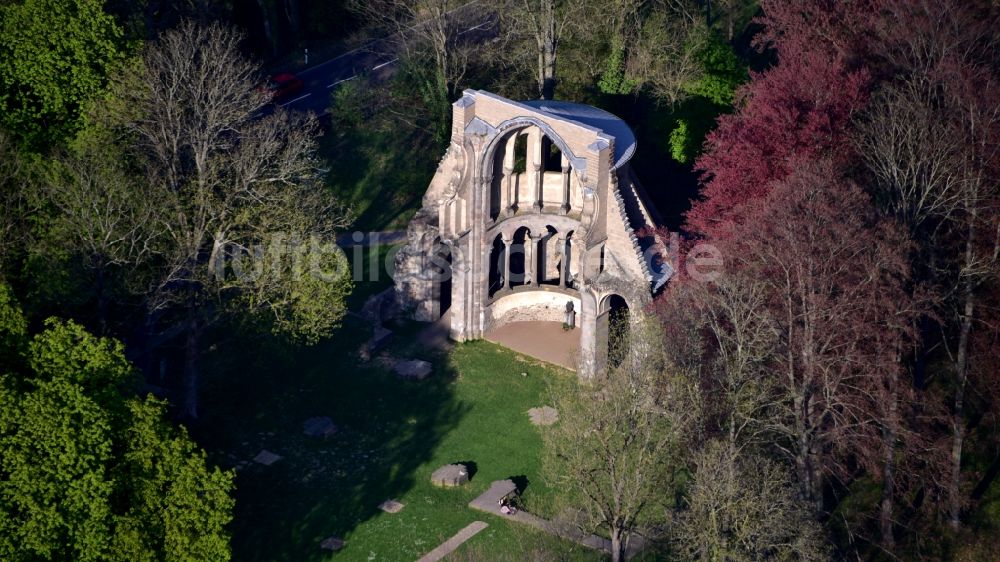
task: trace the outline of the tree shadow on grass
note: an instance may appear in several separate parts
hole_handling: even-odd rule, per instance
[[[434,376],[419,382],[401,380],[376,362],[361,364],[356,351],[368,336],[367,326],[350,317],[331,339],[312,348],[285,349],[274,341],[264,345],[235,344],[218,352],[207,373],[204,391],[204,418],[195,434],[216,462],[233,464],[250,459],[264,448],[284,458],[270,467],[249,463],[238,472],[232,541],[235,560],[321,560],[330,554],[318,547],[325,536],[344,537],[363,523],[383,513],[377,508],[382,501],[401,497],[414,486],[416,469],[430,460],[442,437],[458,424],[468,409],[456,400],[449,384],[456,376],[441,358],[435,358]],[[341,430],[329,439],[319,440],[303,435],[302,422],[313,416],[329,416]]]
[[[334,195],[342,202],[350,205],[358,213],[352,227],[358,230],[383,230],[390,227],[405,229],[402,219],[417,208],[434,173],[440,151],[422,131],[409,131],[405,134],[361,130],[346,133],[340,140],[328,139],[322,143],[322,151],[331,170],[328,183]]]

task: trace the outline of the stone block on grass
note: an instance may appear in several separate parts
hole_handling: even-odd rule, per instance
[[[410,380],[423,380],[431,374],[432,370],[432,364],[426,361],[413,359],[413,360],[400,361],[396,363],[394,368],[397,374],[402,378]]]
[[[369,348],[372,353],[378,352],[386,346],[393,336],[393,332],[390,330],[381,326],[376,326],[373,332],[373,336],[369,344]]]
[[[548,426],[554,424],[558,419],[558,412],[556,409],[549,406],[544,406],[544,407],[528,409],[528,413],[532,424],[539,426]]]
[[[344,541],[340,538],[331,536],[323,540],[320,545],[321,549],[336,552],[340,550],[344,547]]]
[[[304,434],[311,437],[324,438],[334,435],[338,430],[337,426],[332,421],[330,417],[313,417],[306,420],[303,424]]]
[[[455,487],[460,486],[469,482],[469,472],[466,466],[462,464],[447,464],[432,472],[431,479],[432,484],[442,487]]]
[[[263,465],[270,466],[284,458],[265,449],[263,449],[253,458],[253,462]]]
[[[378,508],[383,511],[387,513],[393,514],[398,513],[406,506],[398,501],[393,499],[389,499],[379,504]]]

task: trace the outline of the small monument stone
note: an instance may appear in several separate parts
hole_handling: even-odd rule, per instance
[[[564,323],[565,327],[571,329],[575,328],[575,321],[576,313],[574,309],[574,304],[572,301],[568,301],[566,305],[565,312],[565,316]]]
[[[344,547],[344,542],[341,538],[331,536],[323,540],[320,545],[321,549],[336,552],[340,550]]]
[[[432,484],[442,487],[455,487],[460,486],[469,482],[469,473],[467,467],[462,464],[447,464],[432,472],[431,479]]]
[[[284,458],[280,456],[265,449],[263,449],[254,457],[253,461],[257,463],[265,466],[269,466],[281,460]]]
[[[432,366],[429,362],[421,360],[408,360],[397,362],[394,368],[397,374],[404,379],[415,380],[423,380],[432,373]]]
[[[378,508],[384,512],[393,514],[398,513],[406,506],[398,501],[394,499],[389,499],[379,504]]]
[[[528,413],[532,424],[539,426],[548,426],[554,424],[558,419],[558,412],[556,409],[549,406],[544,406],[544,407],[528,409]]]
[[[338,429],[329,417],[313,417],[306,420],[303,424],[304,434],[311,437],[322,438],[327,438],[337,433]]]

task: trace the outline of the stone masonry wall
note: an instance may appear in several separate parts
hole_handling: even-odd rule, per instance
[[[506,295],[496,300],[488,307],[489,315],[487,322],[487,330],[513,322],[534,321],[564,322],[566,303],[570,301],[574,302],[574,309],[579,314],[581,303],[579,298],[559,292],[551,291],[527,291]]]

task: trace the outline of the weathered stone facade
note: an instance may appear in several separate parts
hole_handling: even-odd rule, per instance
[[[587,378],[603,370],[607,356],[608,318],[615,306],[641,311],[672,273],[651,232],[655,216],[628,165],[635,150],[634,134],[623,121],[604,111],[585,105],[548,101],[516,102],[482,91],[469,90],[454,105],[451,143],[423,199],[422,207],[409,226],[407,243],[396,258],[396,286],[398,301],[419,320],[435,321],[448,309],[451,337],[458,341],[478,339],[495,326],[526,320],[564,321],[567,303],[573,303],[580,340],[578,372]]]

